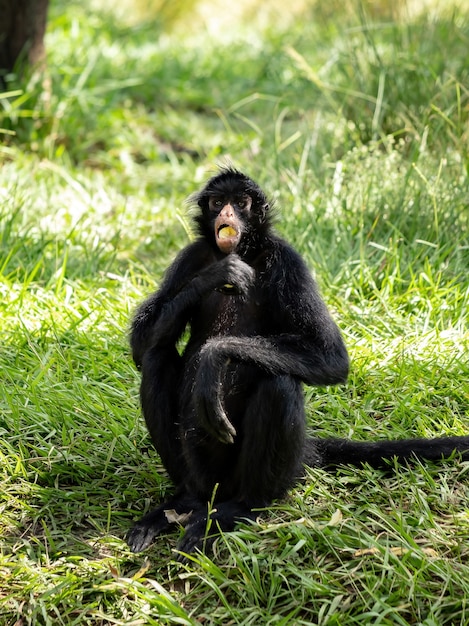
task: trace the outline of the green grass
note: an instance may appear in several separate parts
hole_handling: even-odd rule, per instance
[[[187,566],[173,561],[177,535],[163,536],[145,554],[131,555],[122,539],[133,521],[172,488],[146,434],[138,408],[138,378],[127,347],[128,324],[135,306],[158,285],[165,267],[191,236],[185,199],[227,158],[261,183],[277,203],[277,228],[305,256],[346,337],[353,363],[349,383],[333,389],[306,389],[308,428],[321,435],[363,439],[467,433],[469,400],[468,320],[469,300],[469,69],[467,61],[469,14],[453,5],[444,10],[407,15],[405,3],[381,3],[379,15],[352,1],[319,3],[291,22],[280,18],[263,25],[237,23],[217,34],[188,18],[171,31],[154,22],[126,24],[84,2],[52,3],[47,39],[48,67],[45,82],[32,75],[21,83],[13,75],[0,99],[0,325],[2,341],[0,353],[0,625],[313,624],[453,625],[469,623],[469,550],[468,465],[457,460],[388,472],[342,468],[336,475],[314,469],[285,502],[278,502],[255,523],[218,540],[214,555],[197,557]]]

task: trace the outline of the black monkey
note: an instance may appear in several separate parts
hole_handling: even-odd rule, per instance
[[[375,442],[306,438],[302,384],[327,385],[346,381],[350,361],[341,335],[332,319],[301,256],[272,231],[268,201],[262,190],[248,176],[228,167],[211,179],[193,199],[200,209],[195,219],[199,237],[182,251],[167,272],[161,288],[140,306],[132,323],[131,344],[135,363],[142,373],[141,404],[151,438],[175,486],[175,495],[137,522],[126,537],[134,553],[149,547],[155,536],[177,521],[187,528],[177,548],[187,553],[204,546],[205,537],[213,538],[219,530],[232,530],[237,520],[254,518],[253,510],[284,496],[289,488],[301,477],[303,465],[327,467],[344,463],[380,465],[394,457],[404,460],[414,456],[437,460],[456,451],[469,451],[469,437]],[[187,344],[181,355],[176,347],[187,326],[191,328]]]

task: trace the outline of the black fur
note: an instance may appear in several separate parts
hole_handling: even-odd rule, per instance
[[[142,371],[141,404],[151,438],[177,490],[174,496],[135,524],[126,538],[133,552],[145,549],[159,533],[177,520],[166,511],[191,516],[180,518],[186,530],[178,548],[188,553],[212,540],[218,530],[231,530],[238,519],[254,519],[253,509],[269,505],[274,499],[283,497],[302,474],[303,464],[326,467],[342,463],[382,465],[386,459],[441,458],[455,451],[469,451],[469,437],[365,443],[342,440],[305,439],[305,421],[302,382],[317,386],[341,383],[347,379],[349,360],[341,334],[331,317],[301,256],[272,231],[268,199],[251,179],[234,169],[223,169],[193,198],[200,210],[195,219],[200,237],[182,251],[168,270],[162,286],[140,306],[133,321],[131,339],[134,361]],[[234,251],[223,254],[215,238],[217,212],[208,206],[210,198],[222,199],[223,206],[235,206],[233,221],[242,236]],[[181,356],[175,348],[187,325],[191,335]],[[249,210],[237,210],[237,199],[247,196],[253,200]],[[214,509],[208,514],[208,502],[213,502]]]

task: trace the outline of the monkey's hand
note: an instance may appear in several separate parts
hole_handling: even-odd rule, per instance
[[[242,260],[237,254],[230,254],[217,264],[217,278],[219,282],[216,287],[216,290],[226,294],[239,295],[246,295],[250,287],[254,284],[255,276],[255,272],[253,268]]]
[[[201,351],[199,366],[196,374],[193,391],[193,400],[200,425],[211,435],[223,443],[230,444],[234,442],[236,431],[227,416],[223,406],[222,397],[223,386],[222,381],[228,361],[217,351],[215,339],[207,342]]]
[[[216,439],[225,444],[232,444],[236,435],[236,431],[226,415],[219,393],[215,390],[204,389],[202,393],[197,393],[194,389],[194,401],[200,425],[211,435]]]

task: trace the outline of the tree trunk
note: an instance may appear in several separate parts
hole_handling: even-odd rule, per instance
[[[27,64],[35,65],[41,61],[45,52],[43,39],[45,34],[48,0],[0,0],[0,76],[15,70],[21,71]]]

